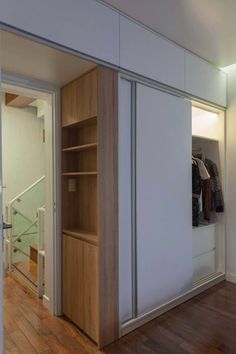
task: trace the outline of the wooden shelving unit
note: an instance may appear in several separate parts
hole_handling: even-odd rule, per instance
[[[75,152],[86,151],[90,151],[96,149],[97,149],[97,143],[90,143],[92,144],[87,144],[75,146],[70,147],[62,149],[63,152]]]
[[[118,119],[117,110],[118,84],[117,73],[112,70],[99,66],[62,88],[62,177],[61,182],[62,190],[62,291],[63,313],[69,318],[86,334],[101,347],[117,339],[119,335],[118,328],[119,323],[118,300],[118,248],[117,225],[118,214],[116,185],[118,156],[117,147],[117,131]]]
[[[63,233],[67,235],[72,236],[81,240],[83,240],[89,243],[96,245],[98,245],[98,235],[93,233],[89,233],[83,230],[77,229],[68,229],[70,230],[65,229],[64,228]]]
[[[70,83],[62,89],[62,192],[63,254],[64,265],[63,270],[63,307],[64,313],[95,341],[98,342],[98,325],[97,321],[98,311],[98,267],[97,260],[98,256],[97,199],[97,178],[98,174],[97,167],[97,97],[94,89],[97,85],[97,69],[96,69]],[[70,280],[80,274],[80,276],[74,284]],[[89,272],[89,278],[84,278],[84,271]],[[91,301],[85,306],[88,296]],[[84,253],[88,255],[89,259],[84,259]],[[85,289],[89,286],[89,293]]]
[[[96,177],[97,173],[96,171],[92,171],[88,172],[66,172],[61,174],[64,176],[88,176],[95,175]]]

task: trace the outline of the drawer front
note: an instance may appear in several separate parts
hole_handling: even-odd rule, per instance
[[[195,282],[203,278],[204,277],[214,273],[216,270],[215,251],[211,251],[209,252],[204,254],[200,256],[196,257],[193,258],[193,281]]]
[[[193,237],[193,257],[196,257],[202,255],[215,249],[216,243],[216,229],[215,225],[208,225],[210,226],[200,227],[194,228],[192,233]]]

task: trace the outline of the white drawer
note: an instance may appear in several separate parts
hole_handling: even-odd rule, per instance
[[[205,226],[202,226],[194,228],[192,233],[193,239],[193,257],[196,257],[208,252],[214,250],[216,246],[216,226],[214,225],[209,225]]]
[[[195,282],[199,280],[208,275],[213,274],[216,270],[215,251],[211,251],[209,252],[204,254],[200,256],[196,257],[193,258],[193,281]]]

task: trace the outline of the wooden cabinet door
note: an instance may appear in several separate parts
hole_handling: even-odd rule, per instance
[[[93,117],[97,117],[97,104],[98,100],[97,83],[97,69],[94,69],[81,77],[62,88],[62,99],[61,97],[62,105],[62,126],[68,126]]]
[[[98,250],[97,246],[84,242],[83,243],[83,270],[84,278],[83,282],[84,302],[84,331],[92,338],[98,343],[98,277],[97,273],[98,265]]]
[[[98,258],[97,247],[81,240],[71,237],[67,235],[63,235],[63,313],[67,316],[81,329],[91,337],[94,341],[98,342],[98,285],[97,266]]]
[[[77,80],[70,83],[64,87],[62,88],[61,97],[61,106],[62,122],[62,126],[65,126],[73,124],[77,122],[78,122],[77,109],[77,99],[76,95],[77,91],[76,89],[77,85]]]
[[[98,79],[97,75],[98,75],[97,69],[95,69],[79,78],[77,82],[76,92],[76,96],[78,101],[77,111],[78,109],[78,117],[79,121],[98,116],[97,115],[98,90]]]
[[[65,314],[67,316],[81,328],[83,328],[84,321],[83,318],[83,278],[83,242],[74,238],[70,237],[66,235],[63,235],[63,311]]]

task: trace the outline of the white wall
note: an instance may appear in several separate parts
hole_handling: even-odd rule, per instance
[[[43,142],[43,136],[44,120],[37,118],[36,112],[36,108],[33,107],[22,109],[5,106],[3,98],[2,103],[2,142],[3,150],[2,154],[3,162],[3,184],[6,188],[3,189],[3,197],[4,205],[19,194],[42,176],[45,175],[45,145]]]
[[[226,209],[227,211],[226,215],[227,219],[226,224],[227,224],[226,231],[226,263],[227,279],[236,283],[236,64],[227,68],[228,78],[228,109],[226,115],[226,176],[227,184],[226,182],[227,190]]]

